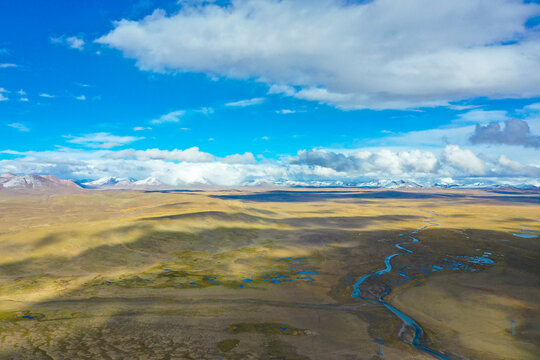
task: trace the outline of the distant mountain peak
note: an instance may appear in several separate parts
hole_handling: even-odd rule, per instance
[[[30,189],[34,190],[69,189],[80,189],[80,186],[75,183],[71,180],[64,180],[52,175],[37,175],[33,174],[23,175],[17,175],[9,173],[0,175],[0,188],[17,190]]]
[[[142,180],[136,180],[132,178],[106,177],[95,180],[81,183],[81,185],[87,188],[100,189],[135,189],[140,188],[165,186],[164,184],[154,177],[150,177]]]

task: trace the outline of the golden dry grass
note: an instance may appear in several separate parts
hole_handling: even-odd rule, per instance
[[[359,302],[350,296],[352,279],[381,268],[384,257],[396,251],[394,244],[404,240],[399,234],[430,225],[417,235],[421,243],[409,246],[416,254],[395,258],[395,267],[421,263],[434,264],[447,255],[474,255],[477,247],[501,256],[493,266],[481,267],[478,272],[441,271],[394,288],[388,300],[423,324],[434,347],[460,357],[503,359],[527,359],[538,350],[538,240],[517,238],[511,234],[524,228],[539,231],[540,206],[528,195],[503,195],[478,191],[389,193],[341,191],[293,191],[289,193],[208,190],[188,193],[104,192],[97,191],[58,195],[9,196],[0,194],[0,316],[3,336],[0,340],[0,357],[71,358],[222,358],[375,359],[378,347],[376,337],[386,338],[385,359],[431,358],[399,340],[401,322],[382,307],[367,301],[352,309],[349,304]],[[256,333],[230,334],[230,324],[272,322],[310,331],[309,337]],[[238,345],[221,352],[219,342],[239,339]],[[508,333],[509,318],[516,320],[517,335]],[[299,271],[317,272],[313,282]],[[388,274],[383,281],[394,281],[397,274]],[[292,256],[294,263],[282,260]],[[515,282],[526,277],[528,282]]]

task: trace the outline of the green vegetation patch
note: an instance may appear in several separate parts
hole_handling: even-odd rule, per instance
[[[219,342],[217,346],[220,351],[224,352],[228,352],[237,347],[240,341],[237,339],[227,339],[220,342]]]

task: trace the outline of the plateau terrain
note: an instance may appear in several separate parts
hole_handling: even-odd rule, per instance
[[[539,272],[540,196],[533,190],[383,189],[306,189],[92,190],[76,188],[73,193],[0,190],[0,359],[444,359],[535,359],[540,351]]]

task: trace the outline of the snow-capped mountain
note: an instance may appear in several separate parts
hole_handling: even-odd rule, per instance
[[[63,180],[51,175],[36,175],[32,174],[28,175],[17,175],[9,173],[0,175],[0,188],[5,189],[12,189],[16,190],[21,189],[40,189],[44,190],[51,189],[80,189],[80,186],[75,183],[71,180]]]
[[[133,179],[113,177],[104,177],[93,181],[85,182],[81,183],[82,186],[86,188],[101,188],[120,187],[131,184],[134,180]]]
[[[359,184],[358,187],[373,188],[387,188],[391,189],[404,188],[419,188],[423,187],[422,185],[412,181],[402,180],[376,180],[378,181],[366,182],[368,183]]]
[[[155,178],[151,177],[141,180],[137,180],[130,178],[104,177],[93,181],[83,182],[82,181],[81,185],[86,188],[95,189],[128,189],[147,188],[164,187],[165,185]]]

